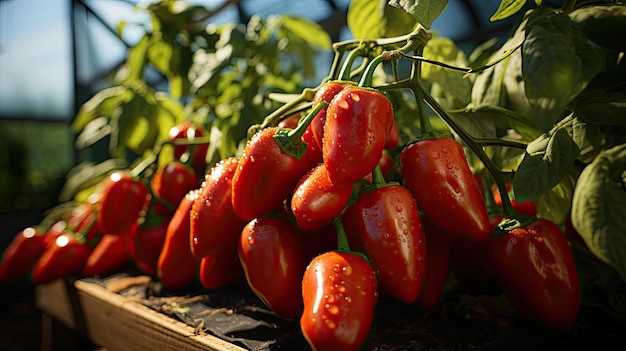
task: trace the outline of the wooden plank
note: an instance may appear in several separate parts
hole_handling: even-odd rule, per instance
[[[111,292],[96,284],[78,280],[74,284],[78,297],[87,335],[93,342],[112,351],[139,351],[170,350],[193,351],[197,350],[220,351],[246,351],[242,348],[212,335],[196,335],[192,327],[153,310],[141,304],[123,296]],[[81,329],[75,322],[74,314],[68,301],[68,294],[62,281],[37,288],[37,305],[46,313],[74,328]]]

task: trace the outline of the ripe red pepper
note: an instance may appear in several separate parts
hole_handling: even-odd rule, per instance
[[[209,255],[226,246],[237,242],[242,229],[248,223],[242,220],[235,214],[232,204],[232,182],[238,163],[237,158],[231,157],[217,163],[209,172],[201,186],[189,213],[190,219],[189,242],[192,252],[196,258],[202,258]]]
[[[426,262],[425,267],[424,282],[418,297],[415,303],[418,308],[424,310],[429,310],[435,307],[441,298],[442,293],[448,278],[451,247],[454,236],[436,225],[426,216],[422,216],[422,222],[426,244]]]
[[[343,89],[336,95],[328,106],[326,122],[324,126],[323,151],[323,161],[326,165],[330,179],[338,186],[345,186],[350,185],[371,173],[381,159],[387,137],[394,121],[393,109],[390,101],[385,95],[373,89],[349,86]]]
[[[191,161],[191,166],[200,174],[202,174],[206,165],[206,156],[209,144],[202,144],[190,146],[188,145],[176,145],[174,148],[174,157],[179,160],[185,153],[189,152],[194,154],[188,156]],[[189,121],[185,121],[171,128],[168,135],[169,140],[184,139],[191,141],[204,136],[204,132],[201,125],[196,125]]]
[[[342,350],[343,351],[360,350],[369,334],[373,320],[373,316],[378,296],[377,291],[377,280],[375,272],[363,256],[349,252],[329,251],[314,258],[307,267],[302,280],[302,296],[304,304],[304,309],[300,321],[301,331],[311,348],[318,351]]]
[[[198,195],[199,190],[192,190],[182,199],[168,224],[163,245],[157,263],[157,270],[156,274],[163,287],[172,290],[179,290],[191,285],[195,281],[198,271],[199,260],[192,253],[189,240],[190,236],[190,211],[193,204]]]
[[[302,297],[300,293],[302,275],[306,266],[305,253],[301,245],[300,236],[296,228],[283,218],[271,216],[254,219],[242,230],[238,246],[239,259],[244,270],[248,284],[258,297],[271,309],[282,316],[288,318],[295,318],[301,315],[302,309]]]
[[[199,279],[202,286],[206,289],[210,290],[220,288],[236,281],[244,276],[244,272],[240,262],[238,254],[237,243],[223,247],[211,254],[201,259],[199,267]]]
[[[358,234],[365,250],[365,254],[370,260],[378,275],[381,287],[391,296],[405,303],[410,303],[415,301],[422,287],[426,265],[426,244],[417,205],[411,193],[401,185],[390,183],[371,190],[367,189],[359,193],[352,212]]]
[[[136,231],[132,233],[131,238],[132,242],[130,246],[130,253],[133,260],[138,269],[149,275],[155,276],[156,274],[158,260],[164,243],[167,229],[169,222],[168,218],[160,216],[154,216],[148,218],[145,222],[140,224]]]
[[[505,295],[517,312],[522,316],[536,323],[557,330],[565,330],[571,327],[576,321],[580,303],[580,290],[579,281],[572,251],[564,235],[558,226],[546,219],[539,218],[529,224],[509,231],[503,235],[494,237],[494,241],[491,247],[497,272],[498,281]]]
[[[0,260],[0,284],[9,283],[21,278],[29,274],[37,261],[45,249],[48,239],[44,230],[37,226],[32,227],[28,227],[17,233],[4,251]]]
[[[449,137],[432,139],[422,139],[407,146],[400,152],[400,167],[406,187],[411,191],[422,211],[438,225],[457,236],[470,240],[481,241],[487,238],[490,232],[488,215],[484,199],[468,163],[460,143],[454,139]]]
[[[307,231],[318,229],[330,223],[336,217],[340,214],[347,204],[352,194],[352,186],[336,186],[330,180],[327,172],[326,167],[323,163],[318,165],[303,176],[296,186],[295,190],[291,199],[291,210],[300,229]]]
[[[82,276],[105,276],[116,272],[131,262],[131,258],[129,250],[130,239],[133,231],[137,230],[137,225],[133,225],[126,233],[108,234],[103,235],[89,256],[82,269]]]
[[[46,245],[44,252],[40,256],[32,270],[31,277],[31,283],[35,285],[46,284],[58,279],[68,277],[80,272],[92,251],[91,247],[83,240],[85,239],[70,232],[64,232]]]
[[[126,171],[116,171],[104,180],[103,185],[102,194],[98,202],[97,224],[101,233],[106,234],[112,234],[125,232],[139,219],[140,213],[145,207],[149,191],[146,185],[140,181],[133,178]]]
[[[316,92],[313,99],[313,106],[315,106],[322,102],[330,103],[335,96],[336,95],[347,86],[356,84],[355,82],[338,80],[340,81],[329,81],[323,84]],[[309,128],[313,135],[315,142],[321,151],[323,144],[324,127],[327,113],[327,108],[323,108],[310,123]]]
[[[400,137],[399,128],[395,120],[395,118],[392,123],[392,126],[386,139],[384,149],[387,150],[393,149],[397,148],[400,144]]]
[[[232,202],[234,210],[241,219],[248,221],[277,209],[285,199],[290,196],[301,177],[321,161],[321,154],[314,143],[301,140],[308,125],[304,122],[297,128],[292,130],[275,127],[266,128],[259,131],[248,141],[244,149],[232,181]],[[283,142],[279,137],[285,134],[285,143],[291,147],[297,148],[305,145],[304,152],[292,153],[279,144]],[[309,121],[314,112],[320,108],[317,108],[307,116]]]
[[[96,225],[97,217],[95,205],[85,201],[84,203],[78,204],[71,212],[67,220],[67,227],[74,232],[83,233],[88,241],[99,236],[98,226]]]
[[[184,164],[178,161],[173,161],[166,164],[163,168],[159,168],[155,173],[151,180],[150,184],[154,195],[159,198],[155,203],[155,209],[156,213],[168,216],[173,214],[181,201],[189,191],[198,187],[198,178],[194,170],[188,167]],[[162,200],[165,204],[161,203]]]

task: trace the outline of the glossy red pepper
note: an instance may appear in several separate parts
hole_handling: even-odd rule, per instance
[[[420,293],[415,303],[418,308],[424,310],[429,310],[435,308],[440,300],[446,283],[448,278],[451,247],[454,236],[450,233],[437,226],[427,217],[423,215],[422,222],[426,245],[426,259],[424,279]]]
[[[89,256],[82,269],[82,276],[106,276],[117,272],[131,262],[131,258],[129,250],[129,243],[131,238],[132,232],[136,230],[138,226],[134,224],[126,233],[108,234],[103,235]]]
[[[302,280],[302,293],[304,308],[300,321],[300,328],[306,340],[313,350],[322,351],[333,351],[340,350],[345,351],[360,350],[365,342],[371,329],[377,298],[377,279],[374,270],[362,256],[354,253],[330,251],[314,258],[307,267]]]
[[[517,213],[524,216],[537,216],[537,209],[535,201],[529,200],[518,202],[515,200],[514,195],[511,184],[507,184],[506,187],[509,192],[510,203]],[[499,190],[494,187],[493,194],[495,205],[502,206],[502,199]]]
[[[406,146],[401,152],[399,162],[405,185],[410,190],[423,212],[432,219],[434,223],[459,237],[470,240],[481,241],[487,238],[490,232],[488,215],[484,199],[468,163],[460,143],[452,138],[445,137],[433,139],[423,139]]]
[[[402,302],[409,303],[414,302],[419,295],[423,282],[426,265],[426,244],[417,205],[411,193],[401,185],[395,184],[388,184],[381,187],[360,192],[354,205],[353,214],[357,231],[366,253],[377,273],[381,287],[391,296]]]
[[[550,221],[543,218],[539,218],[529,224],[512,230],[503,235],[494,237],[494,241],[491,247],[497,272],[498,281],[505,295],[517,312],[522,316],[538,324],[557,330],[565,330],[573,326],[577,318],[581,296],[578,276],[571,248],[559,227]]]
[[[67,220],[67,227],[74,232],[81,233],[89,240],[93,239],[99,236],[98,226],[96,225],[97,217],[95,205],[86,201],[85,203],[78,204],[71,212]]]
[[[78,238],[74,233],[68,232],[64,232],[46,245],[45,249],[37,261],[31,272],[31,282],[35,285],[46,284],[58,279],[69,277],[80,272],[92,251],[91,247],[85,242],[83,238]]]
[[[0,260],[0,284],[9,283],[13,282],[28,275],[45,249],[48,239],[44,230],[37,226],[25,228],[16,234],[5,249]]]
[[[373,89],[358,87],[346,87],[337,94],[328,106],[324,128],[323,149],[323,159],[328,171],[331,181],[338,186],[345,186],[350,185],[366,176],[375,168],[382,156],[387,137],[394,121],[393,109],[390,101],[385,95]]]
[[[337,94],[346,87],[350,85],[354,85],[357,83],[350,81],[328,81],[319,88],[315,94],[313,100],[313,106],[314,106],[322,102],[330,103]],[[321,151],[323,144],[324,126],[326,119],[327,108],[323,108],[310,123],[309,128],[313,135],[315,142]]]
[[[301,280],[306,265],[305,256],[297,229],[285,219],[278,217],[270,216],[257,218],[248,223],[242,231],[238,246],[238,254],[249,286],[255,293],[270,309],[287,318],[297,318],[302,312]]]
[[[234,210],[241,219],[248,221],[277,209],[285,199],[289,198],[301,177],[321,161],[321,154],[313,142],[306,143],[306,150],[300,160],[289,153],[283,151],[274,137],[279,130],[288,130],[275,127],[262,129],[258,132],[248,141],[241,157],[232,181],[232,202]]]
[[[159,168],[155,173],[151,180],[150,184],[154,195],[159,198],[155,202],[155,211],[159,214],[170,216],[173,214],[181,201],[190,190],[197,188],[199,184],[197,175],[194,170],[190,168],[178,161],[173,161],[166,164],[163,168]],[[165,204],[161,203],[162,200]]]
[[[188,145],[176,145],[174,148],[174,157],[179,160],[185,153],[190,152],[194,155],[188,155],[191,159],[191,165],[198,174],[203,174],[206,166],[206,156],[209,144],[202,144],[190,146]],[[169,140],[184,139],[191,141],[204,136],[204,132],[201,125],[197,125],[189,121],[185,121],[171,128],[168,134]]]
[[[163,287],[172,290],[180,290],[189,286],[194,283],[198,273],[199,260],[192,253],[189,240],[190,236],[190,212],[193,204],[198,195],[199,190],[192,190],[182,199],[168,224],[163,245],[157,261],[157,269],[156,274]]]
[[[290,203],[292,212],[299,227],[300,228],[307,231],[318,229],[328,224],[341,213],[350,199],[352,194],[352,186],[335,186],[328,176],[326,167],[323,163],[318,165],[303,176],[296,186]]]
[[[240,262],[238,254],[237,243],[223,247],[211,254],[201,259],[199,267],[199,279],[201,284],[205,289],[210,290],[220,288],[237,281],[244,276],[244,272]]]
[[[226,246],[237,242],[242,229],[247,222],[239,218],[235,213],[231,202],[233,177],[237,168],[238,162],[237,158],[231,157],[216,164],[209,172],[201,186],[189,213],[190,219],[189,244],[193,253],[196,258],[202,258],[209,255]]]
[[[130,253],[133,260],[138,269],[149,275],[156,276],[157,264],[165,239],[167,228],[169,223],[169,219],[161,216],[154,216],[139,225],[136,231],[132,233],[131,238],[132,242],[130,246]]]
[[[139,219],[140,213],[146,206],[146,200],[149,195],[149,191],[146,185],[140,181],[131,177],[128,172],[122,171],[116,171],[103,181],[102,193],[98,203],[97,222],[98,227],[101,233],[106,234],[112,234],[125,232]]]

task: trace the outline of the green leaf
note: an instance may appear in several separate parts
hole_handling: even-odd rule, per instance
[[[119,119],[119,142],[118,147],[122,146],[141,156],[146,150],[150,149],[154,146],[158,132],[158,126],[155,113],[155,106],[147,103],[145,99],[138,98],[125,105]]]
[[[73,133],[77,133],[84,129],[86,125],[96,118],[103,116],[109,118],[110,118],[117,108],[121,105],[129,101],[133,96],[133,92],[125,86],[112,86],[114,87],[105,88],[99,91],[81,106],[72,124],[71,129]]]
[[[570,167],[569,171],[568,171],[558,184],[548,191],[540,196],[536,202],[538,216],[545,218],[561,226],[564,225],[566,216],[570,213],[573,194],[580,171],[575,167]]]
[[[287,30],[304,42],[310,45],[310,46],[325,50],[330,50],[332,45],[330,37],[320,25],[304,18],[282,15],[282,27]]]
[[[457,105],[464,106],[469,102],[472,88],[469,78],[466,78],[463,72],[452,70],[433,64],[424,64],[422,67],[422,78],[431,83],[436,83],[440,85],[442,90],[450,100],[455,101]],[[463,67],[467,65],[467,60],[463,51],[459,50],[453,41],[447,38],[436,36],[431,39],[424,49],[423,56],[433,60],[445,63],[451,65]],[[457,106],[447,106],[445,107],[452,108]]]
[[[604,47],[619,51],[626,51],[626,6],[622,5],[609,5],[587,6],[578,9],[569,14],[569,15],[575,23],[579,24],[588,39]]]
[[[129,165],[127,161],[123,159],[111,158],[100,163],[84,162],[78,164],[71,169],[67,175],[59,196],[59,201],[62,202],[70,201],[77,193],[81,191],[96,185],[110,173],[115,170],[127,168]]]
[[[618,272],[622,279],[626,281],[626,262],[624,255],[626,248],[626,144],[621,144],[603,152],[590,164],[583,170],[575,189],[572,205],[572,224],[582,237],[592,253],[601,260],[610,265]]]
[[[356,39],[371,39],[398,36],[406,34],[412,31],[417,25],[415,18],[410,14],[401,9],[393,7],[387,4],[385,0],[352,0],[349,6],[347,16],[347,24]]]
[[[541,133],[537,126],[529,119],[513,110],[491,105],[481,105],[475,106],[471,104],[464,109],[465,110],[453,112],[453,116],[460,118],[465,118],[471,120],[479,120],[488,121],[502,130],[513,128],[524,137],[524,140],[535,140]],[[484,135],[480,132],[477,133],[483,137],[492,137],[494,136]]]
[[[389,5],[402,9],[413,16],[414,19],[423,26],[428,29],[439,15],[444,11],[447,6],[448,0],[390,0]]]
[[[571,108],[576,116],[591,124],[598,125],[619,126],[626,127],[626,91],[610,92],[599,90],[591,90],[582,94],[572,102]]]
[[[502,0],[498,8],[494,14],[490,17],[490,21],[493,22],[500,20],[505,19],[515,14],[520,10],[521,10],[527,1],[528,0]]]
[[[563,112],[569,101],[584,89],[588,83],[603,67],[601,54],[579,38],[581,34],[579,29],[575,28],[568,16],[564,14],[545,11],[540,11],[529,22],[526,28],[526,38],[522,47],[523,62],[522,71],[524,79],[526,95],[531,105],[534,116],[538,125],[544,130],[549,130],[555,122],[562,118]]]
[[[134,47],[130,48],[127,56],[126,63],[128,67],[128,72],[124,82],[131,82],[142,78],[143,74],[143,71],[147,61],[147,52],[150,46],[150,38],[148,35],[144,35],[140,40]]]
[[[577,120],[571,118],[547,132],[528,145],[526,151],[513,179],[513,187],[515,191],[515,196],[519,201],[534,200],[554,187],[561,181],[575,161],[580,153],[580,148],[584,140],[584,125]]]

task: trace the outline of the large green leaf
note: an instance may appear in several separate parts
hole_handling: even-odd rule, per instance
[[[581,30],[574,26],[567,15],[546,10],[540,11],[529,21],[525,31],[526,38],[522,47],[523,62],[522,69],[526,94],[533,110],[533,114],[538,125],[545,131],[549,130],[563,115],[563,111],[571,99],[583,90],[591,79],[602,69],[604,60],[602,55],[581,38]]]
[[[614,50],[621,51],[626,50],[626,7],[622,4],[590,6],[583,7],[574,11],[569,15],[575,23],[579,24],[587,38],[600,45]]]
[[[573,101],[571,107],[575,114],[583,120],[591,124],[613,126],[626,126],[626,91],[621,91],[611,92],[599,90],[588,91],[582,94]]]
[[[412,15],[415,20],[423,26],[428,29],[439,15],[444,11],[447,6],[448,0],[389,0],[389,5],[402,9]]]
[[[592,253],[615,269],[620,275],[622,279],[626,281],[626,260],[624,256],[626,249],[626,144],[621,144],[603,152],[590,164],[583,170],[575,189],[572,205],[572,223],[583,238]]]
[[[388,5],[385,0],[352,0],[349,6],[347,16],[347,23],[355,38],[360,39],[371,39],[396,36],[406,34],[410,32],[417,26],[417,22],[413,16],[404,10]]]
[[[579,155],[584,139],[585,133],[584,124],[573,118],[569,118],[553,128],[549,133],[545,133],[527,146],[526,152],[515,174],[513,181],[513,187],[515,191],[515,197],[521,201],[528,200],[534,200],[551,189],[559,183],[567,173]]]
[[[422,78],[429,82],[438,84],[448,100],[457,105],[464,106],[469,104],[472,86],[469,78],[466,78],[464,73],[459,71],[453,70],[432,64],[422,64]],[[467,65],[467,60],[463,51],[458,48],[452,40],[438,36],[434,36],[428,43],[424,49],[423,56],[429,59],[455,66],[464,67]],[[447,108],[454,108],[458,106],[448,105]]]
[[[330,50],[332,45],[330,37],[326,31],[318,24],[304,18],[282,15],[281,18],[283,28],[289,31],[304,42],[314,47],[325,50]]]

